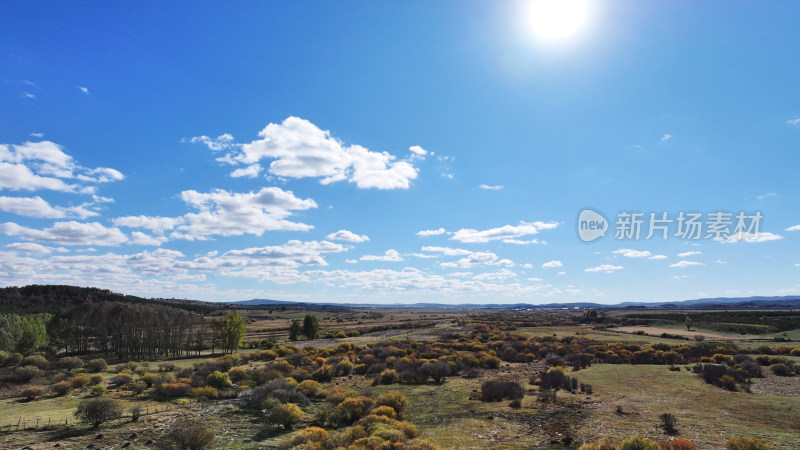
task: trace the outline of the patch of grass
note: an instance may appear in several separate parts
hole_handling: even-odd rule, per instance
[[[797,442],[798,432],[797,425],[800,421],[800,398],[730,392],[706,384],[695,374],[685,371],[671,371],[665,366],[632,366],[599,364],[578,372],[581,382],[593,384],[595,393],[594,398],[602,402],[591,407],[592,429],[581,429],[581,441],[595,440],[606,435],[618,440],[631,435],[645,435],[651,438],[660,438],[654,426],[659,423],[659,415],[665,412],[674,413],[680,424],[680,437],[691,440],[702,448],[721,448],[729,436],[741,434],[743,430],[750,430],[781,448],[790,448]],[[632,414],[621,416],[614,414],[616,405],[620,405]],[[642,424],[654,424],[652,431]]]

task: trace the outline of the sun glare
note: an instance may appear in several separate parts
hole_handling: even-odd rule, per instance
[[[588,19],[590,7],[589,0],[533,0],[530,5],[528,15],[530,27],[535,34],[546,39],[562,39],[577,33],[584,25]]]

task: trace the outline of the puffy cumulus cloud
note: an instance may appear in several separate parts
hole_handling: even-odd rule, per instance
[[[607,264],[594,267],[585,269],[585,272],[599,272],[612,273],[618,270],[621,270],[625,267],[615,265]]]
[[[67,222],[56,222],[49,228],[40,230],[27,227],[11,222],[0,224],[0,233],[33,241],[45,242],[63,245],[83,245],[106,246],[116,246],[128,241],[128,237],[117,228],[108,228],[97,222],[83,223],[69,221]]]
[[[451,239],[466,243],[484,243],[496,240],[512,239],[527,235],[538,234],[540,230],[554,229],[559,225],[555,222],[545,222],[537,221],[535,222],[522,222],[518,225],[506,225],[501,227],[484,230],[466,229],[461,229],[455,232]]]
[[[508,266],[513,266],[514,264],[510,259],[500,259],[495,253],[489,252],[474,252],[454,262],[439,263],[443,267],[461,267],[461,268],[485,265]]]
[[[619,255],[626,257],[633,258],[638,258],[651,256],[651,251],[641,251],[630,249],[619,249],[611,253]]]
[[[721,242],[726,243],[734,243],[742,241],[750,243],[758,243],[782,239],[783,236],[768,232],[749,233],[743,232],[739,232],[728,236],[729,237]]]
[[[428,252],[434,252],[441,253],[447,256],[462,256],[470,254],[474,252],[464,249],[452,248],[448,247],[430,246],[424,246],[421,251]]]
[[[695,261],[682,260],[680,261],[672,264],[668,267],[683,268],[691,266],[701,266],[705,265],[705,264]]]
[[[26,142],[20,145],[0,144],[0,189],[21,190],[33,191],[43,189],[65,192],[89,194],[97,191],[95,186],[85,186],[79,183],[69,183],[63,180],[73,180],[86,183],[107,183],[124,179],[124,175],[115,169],[103,167],[95,168],[87,168],[80,165],[57,144],[48,141]]]
[[[686,251],[688,252],[683,252],[678,254],[677,256],[683,258],[702,254],[702,252],[698,251]]]
[[[504,186],[500,185],[490,185],[482,184],[478,186],[480,187],[478,188],[485,190],[493,190],[495,191],[500,190],[504,188]]]
[[[267,170],[271,175],[287,178],[320,178],[320,184],[326,184],[346,180],[355,184],[360,188],[395,189],[407,189],[418,174],[418,170],[412,165],[411,160],[399,160],[389,153],[371,151],[359,145],[347,145],[331,135],[330,131],[320,129],[310,121],[295,117],[289,117],[280,124],[270,123],[258,135],[262,138],[245,144],[229,145],[228,141],[212,140],[205,136],[189,139],[188,142],[202,142],[213,150],[232,149],[229,153],[217,160],[232,165],[245,165],[244,169],[237,169],[233,172],[238,176],[248,176],[261,169],[252,167],[264,160],[270,161]],[[410,151],[417,160],[428,152],[418,146],[412,146]]]
[[[5,247],[13,251],[25,253],[44,254],[48,254],[54,252],[65,253],[69,251],[65,248],[61,247],[49,247],[34,243],[14,243],[8,244]]]
[[[393,249],[389,249],[382,255],[365,255],[360,258],[360,260],[365,261],[372,261],[395,262],[399,262],[403,261],[402,256],[397,251]]]
[[[441,235],[445,233],[447,231],[443,228],[438,228],[440,229],[430,230],[422,230],[415,233],[419,236],[424,237],[430,236]]]
[[[358,243],[369,241],[369,237],[366,235],[358,235],[348,230],[343,229],[331,234],[327,235],[326,239],[332,240],[336,240],[349,242]]]
[[[563,263],[557,260],[553,260],[542,264],[543,269],[544,268],[553,268],[562,267]]]
[[[425,159],[425,157],[431,152],[429,152],[420,146],[414,145],[416,146],[413,146],[409,147],[409,151],[412,153],[412,157],[419,159]]]
[[[303,265],[314,265],[325,266],[329,265],[321,255],[325,253],[336,253],[348,251],[348,247],[339,244],[326,241],[308,241],[290,240],[283,246],[269,246],[227,251],[218,259],[227,267],[236,266],[264,265],[269,266],[296,267]]]
[[[488,272],[479,274],[474,276],[473,279],[478,280],[496,280],[501,281],[516,278],[517,274],[507,269],[502,269],[497,272]],[[541,281],[540,279],[535,281]]]
[[[187,205],[199,211],[173,218],[165,217],[127,216],[114,219],[113,223],[117,226],[149,229],[160,234],[170,230],[174,230],[169,236],[174,239],[205,240],[214,235],[235,236],[249,234],[260,236],[267,231],[289,230],[296,231],[307,231],[314,227],[310,225],[286,220],[295,211],[316,208],[318,204],[312,199],[302,199],[297,197],[290,191],[285,191],[276,187],[266,187],[257,192],[236,193],[220,190],[204,193],[191,190],[181,192],[181,198]]]
[[[651,256],[647,259],[661,260],[659,259],[665,259],[669,258],[665,255],[661,254],[656,254]]]
[[[142,232],[138,231],[134,231],[131,233],[131,237],[128,243],[132,245],[155,246],[159,246],[168,240],[165,236],[152,236]]]
[[[98,203],[103,203],[109,200],[101,197],[94,197],[98,200],[91,202],[86,202],[80,205],[67,207],[52,206],[45,200],[38,196],[32,197],[14,197],[0,196],[0,210],[13,213],[20,216],[40,218],[51,218],[55,219],[76,217],[82,219],[99,215],[100,214],[96,211]]]

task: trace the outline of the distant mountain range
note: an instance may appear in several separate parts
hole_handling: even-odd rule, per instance
[[[323,302],[297,302],[268,299],[255,299],[233,302],[208,302],[184,299],[144,298],[116,293],[104,289],[59,285],[32,285],[28,286],[0,288],[0,313],[28,314],[33,313],[53,313],[89,302],[159,303],[204,314],[221,312],[230,307],[301,308],[395,308],[476,310],[517,309],[551,310],[556,309],[660,309],[664,310],[693,308],[704,309],[775,309],[800,308],[800,296],[767,297],[763,296],[706,298],[671,302],[626,302],[610,305],[587,302],[553,303],[536,305],[527,303],[505,304],[446,304],[442,303],[384,304],[341,303]]]
[[[410,304],[400,303],[386,304],[297,302],[266,299],[254,299],[229,303],[236,306],[292,306],[296,307],[309,306],[390,308],[395,307],[445,309],[572,309],[577,308],[584,309],[655,308],[659,309],[690,308],[784,308],[800,307],[800,296],[782,296],[776,297],[755,296],[751,297],[727,297],[707,298],[669,302],[625,302],[609,305],[587,302],[536,304],[519,303],[513,304],[455,304],[433,303],[414,303]]]

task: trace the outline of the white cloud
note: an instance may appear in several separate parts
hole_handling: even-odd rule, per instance
[[[358,260],[352,259],[345,259],[345,262],[349,264],[357,264],[358,262]]]
[[[32,132],[34,133],[30,133],[31,138],[32,137],[41,138],[44,136],[44,133],[36,132]]]
[[[411,181],[417,177],[418,171],[409,160],[396,160],[396,157],[386,152],[373,152],[359,145],[346,145],[309,121],[296,117],[289,117],[280,124],[270,123],[259,133],[260,139],[248,143],[229,147],[234,151],[217,160],[228,164],[251,166],[263,160],[271,160],[267,170],[272,175],[288,178],[321,178],[320,183],[325,184],[346,180],[362,188],[393,189],[408,189]],[[188,142],[202,142],[210,146],[208,137],[203,136],[192,139]],[[413,154],[419,156],[424,149],[414,145],[411,149]]]
[[[181,195],[182,200],[197,211],[176,218],[137,216],[130,216],[114,219],[114,225],[135,228],[146,228],[160,233],[174,229],[170,235],[172,239],[205,240],[214,235],[233,236],[248,234],[260,236],[267,231],[289,230],[294,231],[307,231],[314,228],[310,225],[286,220],[295,211],[316,208],[317,204],[311,199],[302,199],[297,197],[290,191],[285,191],[276,187],[266,187],[257,192],[235,193],[217,189],[209,193],[201,193],[193,190],[183,191]]]
[[[727,264],[727,261],[721,260],[720,261],[719,259],[715,261],[716,263],[721,264]]]
[[[648,259],[660,260],[661,259],[665,259],[669,258],[665,255],[659,254],[655,254],[657,255],[650,256]]]
[[[772,197],[776,197],[777,195],[778,194],[774,192],[770,192],[762,195],[758,195],[756,198],[759,200],[762,200],[766,198]]]
[[[625,257],[632,258],[636,258],[647,257],[651,256],[651,251],[641,251],[630,249],[619,249],[612,252],[613,254],[617,254]]]
[[[620,266],[608,264],[604,264],[599,266],[585,269],[586,272],[598,272],[613,273],[614,271],[621,270],[625,267]]]
[[[439,263],[443,267],[471,267],[483,265],[506,266],[513,266],[514,264],[510,259],[500,259],[495,253],[489,252],[474,252],[455,262]]]
[[[88,88],[87,87],[79,86],[78,85],[78,89],[83,93],[86,94],[90,94],[90,92]]]
[[[741,232],[730,235],[726,240],[722,241],[724,243],[733,243],[743,241],[750,243],[757,243],[770,241],[782,239],[784,237],[779,235],[768,232],[750,233]]]
[[[22,216],[41,218],[53,218],[57,219],[61,218],[76,217],[82,219],[99,215],[99,213],[91,208],[97,208],[97,203],[104,203],[111,200],[95,196],[95,201],[91,202],[86,202],[80,205],[67,207],[52,206],[46,201],[39,196],[33,197],[12,197],[0,196],[0,210],[13,213]]]
[[[478,188],[485,190],[500,190],[504,188],[504,186],[500,185],[490,185],[482,184],[478,186],[480,187]]]
[[[700,255],[703,253],[699,251],[686,251],[688,252],[683,252],[678,254],[677,256],[683,258],[696,255]]]
[[[22,97],[27,98],[32,98],[30,99],[37,97],[33,94],[28,92],[22,92],[21,95]]]
[[[325,253],[336,253],[348,251],[348,247],[339,244],[326,241],[308,241],[290,240],[283,246],[269,246],[257,248],[249,248],[241,250],[232,250],[224,253],[220,259],[226,266],[249,266],[254,265],[269,266],[297,267],[303,265],[327,266],[328,264],[321,255]]]
[[[557,273],[559,274],[557,275],[566,275],[566,272],[562,271]]]
[[[230,177],[236,178],[243,177],[254,178],[258,176],[262,170],[262,167],[257,163],[242,168],[236,169],[230,173]]]
[[[177,225],[184,222],[182,218],[159,217],[152,217],[140,215],[141,216],[129,216],[116,218],[112,221],[115,226],[133,228],[142,228],[160,232],[174,228]]]
[[[54,252],[64,253],[69,251],[65,248],[61,247],[49,247],[34,243],[14,243],[10,244],[6,244],[6,248],[14,251],[27,253],[48,254]]]
[[[397,251],[393,249],[389,249],[382,255],[365,255],[360,258],[360,260],[365,261],[372,261],[395,262],[399,262],[404,260]]]
[[[168,240],[165,236],[152,236],[142,232],[138,231],[133,231],[131,234],[131,239],[127,242],[132,245],[159,246]]]
[[[510,239],[503,239],[502,242],[510,244],[521,245],[525,245],[538,244],[541,242],[537,239],[526,240]]]
[[[683,268],[691,266],[701,266],[705,265],[705,264],[695,261],[691,261],[683,260],[676,263],[671,264],[669,267]]]
[[[417,145],[409,147],[409,149],[413,154],[412,156],[417,159],[425,159],[426,155],[428,155],[429,152],[423,148]]]
[[[662,138],[661,137],[660,142],[664,142],[672,138],[673,136],[670,134],[664,134]]]
[[[440,229],[432,230],[422,230],[416,233],[419,236],[424,237],[444,234],[447,231],[443,228],[438,228]]]
[[[540,230],[554,229],[559,225],[554,222],[543,222],[537,221],[535,222],[520,222],[518,226],[507,225],[500,227],[481,231],[473,229],[461,229],[455,232],[451,239],[466,243],[485,243],[495,240],[510,239],[533,234],[538,234]]]
[[[68,222],[55,222],[52,227],[42,230],[33,229],[10,222],[0,224],[0,233],[28,240],[53,243],[64,245],[79,245],[116,246],[125,242],[129,239],[117,228],[108,228],[96,222],[84,223],[70,221]]]
[[[430,246],[424,246],[421,251],[432,252],[439,252],[445,255],[450,256],[462,256],[471,254],[472,252],[468,250],[455,248],[446,247]]]
[[[517,274],[509,270],[504,268],[497,272],[482,273],[474,276],[473,279],[478,280],[493,280],[502,281],[518,277]]]
[[[230,134],[226,133],[215,138],[211,138],[205,135],[181,139],[181,142],[186,143],[200,143],[206,145],[211,151],[218,151],[237,146],[234,142],[234,137]]]
[[[800,231],[800,225],[796,225],[789,227],[784,230],[786,231]]]
[[[800,117],[795,117],[795,118],[788,120],[787,123],[791,125],[800,125]]]
[[[366,235],[358,235],[350,231],[346,230],[340,230],[326,236],[326,239],[344,241],[357,243],[369,241],[369,237]]]
[[[561,261],[556,260],[553,260],[542,264],[543,269],[544,268],[553,268],[562,267],[563,265]]]
[[[85,193],[94,193],[96,188],[91,186],[87,187],[76,184],[68,184],[64,180],[75,180],[92,183],[105,183],[124,179],[124,175],[115,169],[102,167],[96,168],[89,168],[83,167],[76,163],[72,157],[63,151],[62,147],[49,141],[26,142],[21,145],[12,145],[0,144],[0,189],[18,190],[22,189],[31,191],[41,189],[46,189],[64,192]]]

